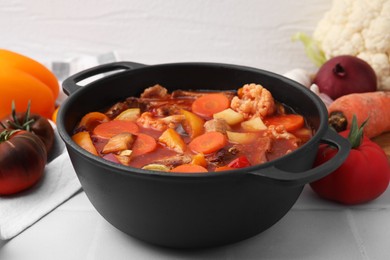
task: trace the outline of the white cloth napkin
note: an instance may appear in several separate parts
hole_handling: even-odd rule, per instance
[[[56,153],[57,157],[51,160],[46,166],[44,176],[37,185],[22,193],[11,196],[0,197],[0,240],[7,240],[12,238],[20,233],[35,223],[58,206],[78,192],[82,187],[75,173],[68,154],[61,140],[57,139]]]

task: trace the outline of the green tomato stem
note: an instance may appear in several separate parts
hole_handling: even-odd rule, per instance
[[[348,137],[348,139],[351,144],[352,149],[357,149],[361,144],[363,140],[364,130],[364,128],[368,121],[368,118],[362,123],[360,127],[359,127],[357,123],[357,119],[355,115],[353,115],[350,131]]]

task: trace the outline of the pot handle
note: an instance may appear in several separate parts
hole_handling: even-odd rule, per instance
[[[78,90],[84,86],[76,84],[85,79],[105,73],[126,70],[137,69],[135,68],[145,67],[146,65],[138,63],[131,62],[125,61],[120,62],[116,62],[104,64],[84,70],[73,75],[69,77],[63,81],[62,86],[64,93],[68,95],[68,96],[72,94]]]
[[[324,143],[334,147],[338,149],[337,153],[331,159],[324,163],[316,167],[303,172],[290,172],[279,169],[274,165],[267,168],[262,169],[258,172],[251,172],[249,173],[266,178],[273,181],[291,186],[301,186],[319,179],[324,177],[338,168],[345,160],[348,156],[351,148],[350,142],[345,138],[338,134],[333,130],[328,128],[327,132],[324,136],[320,141],[320,143]]]

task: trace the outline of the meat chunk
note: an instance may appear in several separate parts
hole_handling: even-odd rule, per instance
[[[226,134],[226,131],[231,130],[230,126],[229,126],[225,120],[220,118],[215,118],[217,119],[214,119],[206,121],[204,125],[206,133],[207,132],[220,132],[224,134]]]
[[[105,114],[111,119],[115,118],[118,115],[122,112],[129,108],[140,108],[142,112],[143,111],[144,111],[147,106],[147,102],[144,101],[134,97],[130,97],[125,100],[126,101],[116,103],[107,110]]]
[[[168,93],[167,89],[158,84],[157,84],[153,86],[145,89],[143,93],[140,96],[141,100],[143,98],[155,98],[160,99],[169,98],[170,96]]]
[[[216,167],[227,165],[228,163],[237,157],[240,153],[241,152],[240,149],[239,145],[234,145],[231,147],[227,148],[227,147],[222,149],[211,155],[206,158],[208,162]]]
[[[214,93],[222,93],[227,96],[230,101],[234,96],[235,94],[235,91],[220,91],[216,92],[208,91],[200,91],[198,90],[194,91],[176,90],[172,92],[172,97],[175,98],[189,98],[195,100],[195,99],[207,94]]]
[[[153,164],[159,164],[164,165],[170,168],[171,169],[178,166],[183,164],[187,164],[191,162],[192,161],[192,157],[189,155],[183,154],[185,155],[181,155],[177,154],[179,155],[173,155],[173,156],[158,160],[154,161]]]
[[[234,97],[231,102],[231,108],[243,115],[245,119],[250,118],[254,116],[258,116],[263,119],[265,116],[273,114],[275,111],[275,103],[273,98],[270,92],[259,84],[255,84],[247,84],[242,87],[242,91],[239,95]]]
[[[223,166],[229,164],[233,160],[241,156],[245,156],[250,162],[253,165],[264,163],[268,161],[268,155],[272,148],[272,139],[268,137],[259,137],[253,142],[249,144],[236,144],[230,147],[222,149],[207,158],[210,164],[214,165],[216,167]]]
[[[272,147],[272,139],[268,137],[263,137],[256,139],[255,143],[250,144],[256,149],[251,150],[251,152],[247,154],[246,155],[253,165],[264,163],[268,161],[268,157],[267,156],[270,151],[271,151]]]

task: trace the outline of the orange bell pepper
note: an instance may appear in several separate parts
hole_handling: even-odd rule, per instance
[[[54,74],[43,65],[33,59],[11,51],[0,49],[0,119],[11,113],[11,103],[14,101],[18,110],[23,111],[27,110],[28,101],[31,101],[30,113],[36,113],[47,118],[51,118],[55,108],[55,102],[59,93],[59,84]]]

